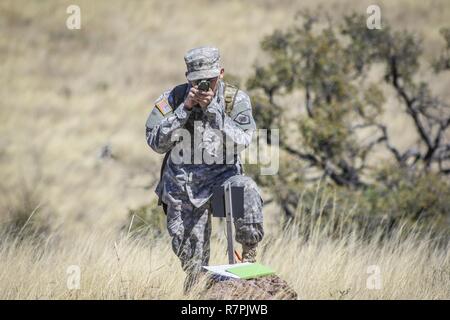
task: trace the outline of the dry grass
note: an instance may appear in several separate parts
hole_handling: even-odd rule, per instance
[[[221,48],[225,69],[242,78],[248,77],[254,62],[261,59],[259,40],[266,34],[289,23],[296,9],[322,7],[332,13],[336,20],[351,7],[362,13],[371,1],[283,1],[265,0],[256,4],[252,1],[77,1],[82,11],[82,30],[76,31],[66,30],[66,7],[74,1],[19,1],[7,0],[0,3],[0,201],[0,224],[8,224],[10,209],[25,184],[39,193],[33,205],[42,204],[36,218],[44,217],[49,226],[44,243],[15,242],[14,238],[0,240],[0,298],[176,298],[181,296],[180,281],[183,275],[169,247],[167,237],[150,244],[144,239],[132,241],[116,237],[126,218],[128,210],[150,202],[155,198],[152,189],[158,174],[160,157],[149,151],[144,139],[144,123],[154,100],[162,91],[183,80],[184,67],[182,57],[187,49],[200,44],[216,44]],[[269,206],[265,212],[268,232],[263,261],[274,267],[284,278],[292,283],[302,298],[368,298],[448,298],[448,253],[439,251],[426,239],[412,237],[407,241],[387,243],[380,247],[354,241],[322,239],[302,245],[302,236],[289,236],[287,249],[279,232],[277,209]],[[450,22],[450,6],[446,0],[422,1],[402,0],[398,1],[381,1],[383,16],[389,18],[395,27],[413,29],[425,37],[425,50],[429,59],[441,44],[437,30]],[[391,98],[388,106],[391,130],[397,134],[396,144],[406,147],[414,137],[407,122],[397,115],[397,102]],[[382,291],[365,291],[365,267],[371,264],[380,264],[385,280]],[[65,286],[67,265],[78,264],[82,267],[82,289],[71,293]],[[106,144],[110,144],[114,159],[105,160],[98,159],[99,150]],[[224,262],[223,246],[215,239],[213,261]],[[448,77],[440,78],[435,90],[444,93],[450,82]],[[440,272],[447,272],[447,280],[436,283]],[[26,208],[23,203],[16,203],[16,207]]]
[[[335,216],[329,225],[343,223],[343,232],[331,236],[329,227],[321,226],[319,220],[311,226],[311,236],[307,241],[301,231],[302,217],[286,231],[271,229],[259,249],[262,263],[269,265],[297,291],[300,299],[450,299],[450,255],[448,245],[442,247],[429,235],[424,235],[405,227],[400,227],[393,231],[389,239],[381,240],[383,233],[381,229],[373,230],[371,239],[362,239],[357,229],[348,225],[346,219],[348,211]],[[39,242],[18,241],[13,237],[2,237],[0,248],[0,299],[201,299],[197,289],[189,297],[182,294],[183,273],[169,245],[170,239],[166,236],[156,239],[127,237],[126,233],[119,237],[116,233],[104,234],[92,233],[86,236],[61,239],[57,233]],[[212,264],[226,263],[226,242],[216,227],[212,243]],[[70,276],[67,272],[70,265],[79,265],[81,272],[80,289],[73,290],[67,286]],[[381,287],[377,289],[367,286],[369,266],[379,266]]]

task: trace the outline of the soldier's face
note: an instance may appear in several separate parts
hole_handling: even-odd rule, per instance
[[[207,79],[210,83],[210,90],[211,88],[213,92],[216,92],[218,88],[219,79],[223,79],[224,73],[224,68],[222,68],[218,77],[211,78]],[[191,85],[193,86],[198,85],[198,83],[201,81],[199,80],[195,81],[191,81]]]
[[[215,79],[214,82],[211,82],[211,88],[212,88],[215,93],[218,87],[218,83],[219,81],[217,80],[222,79],[223,79],[224,73],[224,68],[221,68],[220,73],[218,77],[214,78]]]
[[[215,92],[216,92],[218,85],[217,86],[219,77],[214,77],[216,78],[211,78],[210,81],[210,87],[214,93]]]

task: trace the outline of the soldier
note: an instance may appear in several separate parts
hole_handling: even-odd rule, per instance
[[[148,145],[156,152],[166,154],[161,171],[161,177],[156,190],[167,216],[167,227],[172,240],[172,248],[181,261],[182,268],[187,274],[184,286],[185,294],[198,279],[203,265],[208,265],[210,251],[211,219],[211,198],[213,188],[230,182],[232,186],[244,187],[244,218],[235,219],[236,241],[242,244],[242,261],[254,262],[256,258],[256,249],[264,234],[263,228],[262,199],[256,183],[249,177],[244,175],[238,153],[249,145],[256,127],[252,114],[251,103],[247,94],[223,81],[224,70],[220,65],[219,49],[212,47],[198,47],[187,52],[184,58],[187,68],[186,77],[188,82],[163,93],[155,102],[155,106],[147,119],[146,128],[146,137]],[[198,160],[198,154],[222,160],[214,163]],[[209,88],[199,88],[200,80],[207,80]],[[180,154],[184,161],[179,161]]]

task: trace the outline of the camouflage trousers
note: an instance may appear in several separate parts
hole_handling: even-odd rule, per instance
[[[182,268],[188,274],[183,287],[186,293],[197,280],[202,271],[202,266],[209,264],[210,253],[211,217],[211,200],[198,208],[191,204],[187,194],[167,194],[165,198],[167,200],[167,228],[169,233],[172,238],[172,249],[181,261]],[[244,217],[234,221],[235,231],[235,240],[240,243],[246,245],[254,245],[261,241],[264,235],[262,209],[262,200],[255,182],[250,177],[239,175],[228,178],[226,182],[230,182],[232,186],[244,187]]]

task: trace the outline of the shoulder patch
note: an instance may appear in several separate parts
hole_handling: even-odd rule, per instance
[[[242,112],[235,117],[234,121],[242,125],[245,125],[250,124],[250,117]]]
[[[169,113],[173,111],[173,109],[165,97],[164,96],[156,102],[155,105],[161,113],[164,116]]]

